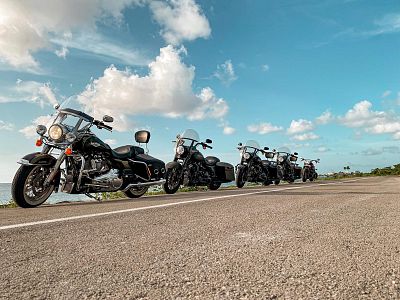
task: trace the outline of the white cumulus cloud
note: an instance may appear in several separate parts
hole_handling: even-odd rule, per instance
[[[265,123],[253,124],[252,124],[247,127],[248,131],[254,133],[258,133],[262,135],[271,133],[276,132],[282,131],[283,129],[283,127],[272,125],[271,123],[263,122]]]
[[[171,0],[167,1],[149,1],[150,8],[154,16],[154,19],[162,26],[161,34],[168,44],[179,45],[185,40],[190,41],[200,38],[208,38],[211,33],[211,29],[208,20],[203,13],[199,5],[193,0]]]
[[[317,120],[315,120],[317,124],[321,124],[322,125],[327,124],[333,121],[334,119],[334,117],[330,111],[324,111],[320,116],[315,119]]]
[[[310,131],[314,129],[314,124],[310,121],[304,119],[301,119],[297,120],[292,120],[290,126],[287,130],[287,133],[290,134],[294,134],[301,133],[306,131]]]
[[[310,132],[308,133],[301,134],[295,135],[292,138],[292,139],[298,141],[302,141],[315,140],[320,138],[319,136],[312,132]]]
[[[48,128],[50,124],[50,121],[53,120],[53,116],[47,115],[43,116],[40,116],[31,122],[31,124],[19,130],[20,133],[24,134],[26,138],[31,139],[39,136],[37,135],[36,130],[37,125],[44,125]]]
[[[223,134],[227,135],[231,135],[236,132],[235,128],[232,127],[228,125],[227,125],[223,127]]]
[[[349,110],[348,110],[344,116],[338,118],[339,122],[344,125],[351,128],[362,128],[365,132],[369,133],[378,134],[383,134],[388,133],[393,134],[393,138],[397,139],[398,136],[400,136],[400,117],[391,112],[379,111],[372,110],[372,103],[366,100],[364,100],[357,103]]]
[[[197,94],[193,93],[192,84],[195,74],[195,68],[184,64],[181,60],[181,54],[186,52],[183,48],[177,49],[171,46],[160,48],[160,53],[153,62],[149,64],[149,75],[141,76],[129,71],[122,71],[112,66],[105,70],[103,76],[92,81],[78,97],[78,101],[84,106],[86,111],[98,118],[105,114],[116,117],[115,125],[117,130],[125,130],[129,128],[129,116],[142,114],[153,115],[162,115],[168,117],[185,117],[191,120],[199,120],[207,118],[221,119],[228,111],[228,106],[225,100],[217,97],[211,88],[205,87]]]

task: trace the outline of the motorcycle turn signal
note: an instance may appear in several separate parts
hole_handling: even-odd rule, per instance
[[[42,139],[37,139],[35,145],[38,147],[42,146],[43,142]]]
[[[72,155],[72,151],[73,152],[71,147],[69,147],[65,149],[65,153],[67,156]]]

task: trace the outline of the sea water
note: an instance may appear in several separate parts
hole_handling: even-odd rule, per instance
[[[76,201],[91,200],[93,200],[85,195],[74,195],[63,193],[53,193],[47,201],[46,203],[52,203],[50,204],[67,201],[70,202]],[[11,183],[0,183],[0,204],[4,204],[10,202],[11,198]]]

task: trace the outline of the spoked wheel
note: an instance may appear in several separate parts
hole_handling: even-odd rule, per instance
[[[166,177],[166,181],[164,184],[164,191],[168,194],[172,194],[176,193],[180,186],[182,181],[182,168],[177,166],[171,168],[167,170]]]
[[[148,191],[148,187],[144,187],[140,188],[132,188],[126,191],[124,191],[125,196],[129,198],[138,198],[142,196]]]
[[[219,183],[211,182],[208,186],[209,189],[212,190],[218,190],[220,188],[221,184],[222,183]]]
[[[280,184],[280,180],[275,180],[274,183],[275,185],[279,185]]]
[[[12,196],[17,205],[24,208],[30,208],[38,206],[45,202],[50,196],[54,189],[54,185],[44,186],[44,183],[46,179],[51,172],[51,169],[47,166],[21,166],[18,170],[14,177],[12,185]]]
[[[305,170],[307,169],[303,169],[302,172],[302,181],[305,182],[307,181],[308,175],[308,171]]]
[[[246,168],[238,168],[236,176],[236,185],[238,188],[242,188],[245,185],[246,181]]]

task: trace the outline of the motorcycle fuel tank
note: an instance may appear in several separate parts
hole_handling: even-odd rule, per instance
[[[194,160],[198,161],[202,161],[204,160],[204,156],[199,152],[197,152],[193,153],[193,156],[192,156]]]
[[[109,152],[111,149],[108,145],[101,140],[95,136],[91,136],[82,140],[82,150],[84,151],[88,151],[105,152]]]

